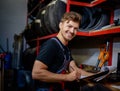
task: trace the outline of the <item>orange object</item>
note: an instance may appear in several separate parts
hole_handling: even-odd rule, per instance
[[[100,61],[98,67],[100,67],[101,68],[105,62],[109,60],[109,45],[104,45],[104,46],[100,48],[100,53],[98,57],[98,61]]]

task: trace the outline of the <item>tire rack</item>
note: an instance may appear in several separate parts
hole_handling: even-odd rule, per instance
[[[77,36],[88,37],[98,37],[106,35],[111,35],[120,34],[120,26],[115,26],[115,27],[107,29],[99,30],[95,31],[91,31],[87,32],[79,31],[77,32]],[[86,3],[72,0],[67,0],[66,12],[69,12],[70,10],[70,5],[84,6],[87,7],[93,7],[97,5],[106,1],[107,0],[94,0],[94,1],[90,3]],[[48,39],[56,36],[57,34],[56,32],[55,34],[47,35],[48,36],[39,37],[36,39],[30,40],[33,41],[37,41],[37,50],[36,48],[37,52],[36,50],[37,54],[36,52],[37,55],[40,49],[39,45],[40,47],[40,40]],[[113,41],[111,38],[110,45],[110,57],[108,63],[108,65],[112,65],[112,51],[113,47],[112,49],[113,45]],[[113,23],[113,16],[114,18],[113,10],[110,11],[112,11],[110,17],[111,15],[110,20],[110,24]]]

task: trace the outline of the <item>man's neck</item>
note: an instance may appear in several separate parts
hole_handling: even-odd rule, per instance
[[[56,37],[60,40],[62,44],[66,46],[68,43],[68,41],[67,41],[62,37],[63,36],[58,33],[58,35]]]

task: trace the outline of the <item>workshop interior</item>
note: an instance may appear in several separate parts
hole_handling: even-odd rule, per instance
[[[59,23],[62,15],[66,12],[74,11],[81,14],[82,18],[80,26],[75,38],[69,43],[69,47],[71,48],[71,52],[73,57],[76,62],[78,67],[90,72],[96,73],[101,72],[97,74],[89,77],[80,77],[79,82],[72,82],[67,84],[71,87],[72,91],[120,91],[120,0],[11,0],[0,0],[0,21],[1,19],[0,26],[0,81],[0,91],[35,91],[35,86],[34,81],[32,78],[32,69],[35,59],[39,52],[41,44],[47,40],[51,38],[56,36],[59,31]]]

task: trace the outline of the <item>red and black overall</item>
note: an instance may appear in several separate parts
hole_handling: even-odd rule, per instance
[[[70,50],[69,52],[68,50],[66,55],[64,51],[65,50],[58,39],[56,38],[52,38],[52,40],[55,40],[59,45],[63,52],[64,58],[64,62],[63,62],[61,67],[58,69],[56,73],[61,74],[65,74],[68,68],[69,62],[70,64],[71,57]],[[65,87],[65,83],[63,82],[62,82],[55,84],[51,84],[50,88],[40,88],[35,91],[69,91],[71,90],[67,90]],[[61,87],[56,89],[55,86],[57,85],[61,85],[59,86]],[[69,48],[68,49],[69,51]]]

